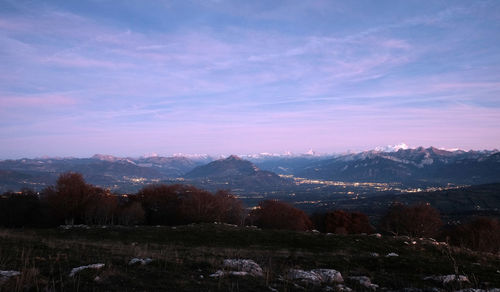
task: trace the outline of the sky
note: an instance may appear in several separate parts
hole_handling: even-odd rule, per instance
[[[27,157],[58,156],[86,157],[98,153],[122,156],[138,156],[153,152],[162,155],[177,153],[204,153],[208,154],[305,152],[311,149],[325,153],[365,150],[403,142],[411,146],[474,149],[500,149],[500,1],[242,1],[210,0],[150,1],[133,0],[45,1],[0,0],[0,159]]]

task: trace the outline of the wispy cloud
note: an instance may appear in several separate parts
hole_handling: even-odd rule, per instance
[[[456,136],[447,138],[450,143],[476,138],[458,134],[459,126],[481,134],[480,145],[500,143],[492,126],[500,115],[500,71],[499,39],[494,37],[500,22],[492,13],[499,6],[492,2],[420,5],[409,3],[412,9],[394,8],[393,13],[386,13],[385,7],[360,12],[359,3],[299,2],[286,5],[264,2],[240,3],[171,1],[167,6],[156,3],[141,4],[151,9],[132,10],[133,2],[117,5],[115,13],[104,16],[98,11],[105,2],[82,3],[87,9],[74,4],[26,3],[13,1],[14,12],[0,11],[0,86],[1,123],[0,138],[25,137],[54,135],[61,139],[73,131],[102,140],[106,134],[123,143],[127,130],[145,139],[159,135],[187,137],[188,133],[216,141],[228,138],[235,146],[245,133],[255,141],[279,137],[287,149],[316,147],[291,139],[298,136],[324,147],[341,147],[335,139],[326,137],[328,132],[343,136],[344,144],[366,146],[362,137],[376,141],[375,146],[411,140],[398,137],[410,135],[423,141],[440,140],[438,128]],[[189,11],[189,17],[167,17],[177,11]],[[119,11],[132,11],[138,20],[121,15]],[[155,148],[171,144],[164,142],[152,142]],[[175,152],[187,152],[179,145]],[[268,147],[279,147],[276,141]]]

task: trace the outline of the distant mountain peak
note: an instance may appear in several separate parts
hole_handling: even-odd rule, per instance
[[[228,156],[225,160],[238,160],[243,161],[243,159],[238,156],[233,154],[233,155]]]
[[[91,158],[93,159],[112,162],[119,160],[121,158],[116,157],[112,155],[98,154],[94,154]]]
[[[411,148],[405,143],[403,142],[396,145],[389,145],[382,147],[377,147],[376,146],[375,151],[384,152],[396,152],[400,150],[406,150]]]
[[[218,177],[240,175],[253,175],[260,170],[251,162],[247,160],[242,159],[235,155],[231,155],[226,158],[213,161],[205,165],[199,166],[194,169],[185,175],[188,177]]]

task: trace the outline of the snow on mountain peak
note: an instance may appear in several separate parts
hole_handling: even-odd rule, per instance
[[[388,145],[384,147],[376,147],[375,149],[376,151],[385,152],[395,152],[401,149],[404,150],[406,150],[410,148],[407,144],[403,143],[399,143],[401,144],[393,145]]]
[[[305,154],[308,155],[312,155],[312,156],[316,155],[316,153],[313,149],[309,149]]]

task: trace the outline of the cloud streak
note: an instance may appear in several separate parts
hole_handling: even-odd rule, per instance
[[[0,101],[2,142],[18,139],[31,139],[33,145],[46,134],[66,141],[71,132],[78,132],[90,138],[107,134],[124,145],[128,130],[145,139],[154,147],[167,148],[173,152],[187,152],[180,143],[175,147],[166,142],[151,142],[150,137],[166,135],[173,139],[175,134],[185,137],[185,144],[193,144],[186,133],[205,138],[211,148],[205,151],[204,145],[193,146],[193,152],[242,152],[209,141],[223,141],[247,134],[258,139],[259,151],[289,150],[310,148],[340,150],[364,147],[376,143],[383,145],[411,140],[397,138],[408,133],[423,141],[455,145],[440,145],[453,148],[476,141],[476,149],[499,144],[498,131],[492,126],[500,115],[500,64],[499,39],[491,38],[500,27],[500,21],[491,14],[500,7],[494,3],[474,4],[463,2],[447,5],[435,4],[426,6],[410,3],[412,9],[397,8],[382,18],[386,4],[361,16],[357,2],[338,4],[323,2],[314,4],[300,3],[285,5],[260,2],[243,4],[171,2],[168,7],[149,2],[144,9],[133,9],[138,1],[117,5],[115,14],[104,16],[98,12],[106,3],[61,4],[9,2],[15,12],[0,11],[0,81]],[[482,135],[480,139],[458,132],[459,126]],[[436,128],[454,135],[443,142]],[[133,16],[144,21],[135,22],[124,12],[128,9],[135,11]],[[166,17],[189,10],[189,18]],[[15,145],[8,141],[9,149],[4,153],[15,153]],[[337,141],[336,135],[343,135],[344,145]],[[304,140],[314,141],[315,145],[303,145]],[[274,137],[282,137],[281,147]],[[247,144],[250,152],[252,145],[250,137]],[[290,137],[308,137],[294,141]],[[266,140],[273,141],[265,150]],[[76,146],[76,152],[86,150]],[[331,138],[324,137],[331,130]]]

